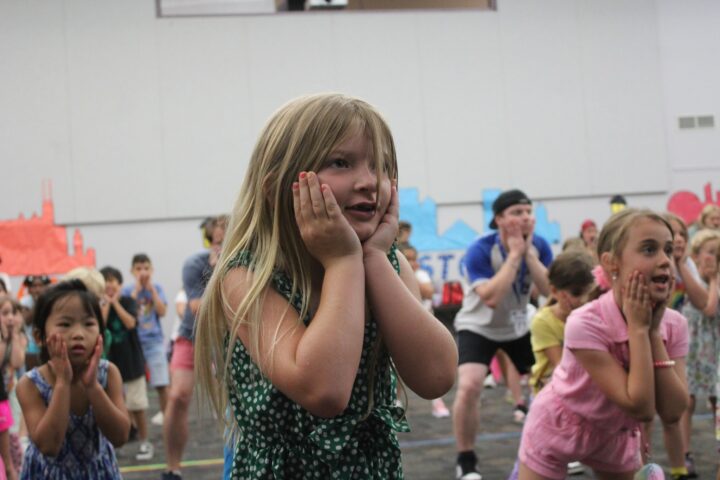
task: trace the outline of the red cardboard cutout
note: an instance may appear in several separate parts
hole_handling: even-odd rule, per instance
[[[704,186],[705,202],[701,201],[694,193],[686,191],[681,191],[677,192],[670,197],[667,206],[667,210],[679,216],[689,225],[697,221],[701,211],[706,205],[711,204],[720,205],[720,191],[715,192],[717,196],[713,202],[711,183],[709,182]]]
[[[30,219],[25,219],[21,213],[16,220],[0,221],[0,270],[14,276],[53,274],[63,274],[74,268],[81,266],[95,267],[95,250],[91,248],[84,251],[82,234],[76,229],[73,236],[73,255],[69,256],[66,227],[54,224],[54,207],[51,197],[50,185],[46,184],[43,189],[42,215],[39,217],[34,213]]]

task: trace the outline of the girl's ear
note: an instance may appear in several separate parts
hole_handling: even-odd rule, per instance
[[[42,339],[40,335],[40,331],[35,328],[32,329],[32,334],[36,344],[39,346],[43,346],[44,345],[44,341]]]
[[[608,252],[604,252],[600,257],[600,263],[603,269],[608,273],[611,280],[615,278],[619,269],[618,262],[616,258],[612,253]]]

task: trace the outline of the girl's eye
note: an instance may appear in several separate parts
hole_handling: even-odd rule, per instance
[[[331,159],[328,163],[328,165],[334,168],[347,168],[349,167],[349,163],[347,160],[343,159]]]

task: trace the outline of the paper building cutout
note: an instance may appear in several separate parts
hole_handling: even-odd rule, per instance
[[[420,251],[453,250],[465,249],[479,234],[462,221],[458,221],[454,224],[442,235],[438,235],[437,216],[437,205],[432,199],[427,198],[421,203],[419,199],[419,192],[417,188],[403,188],[399,190],[400,212],[400,219],[408,222],[412,225],[411,244]]]
[[[66,227],[54,224],[54,207],[51,196],[51,184],[43,184],[42,214],[38,217],[35,213],[27,220],[21,213],[16,220],[0,221],[0,270],[14,276],[53,274],[61,274],[80,266],[95,267],[95,249],[89,248],[84,252],[83,237],[79,230],[75,229],[73,236],[73,255],[69,254]]]
[[[673,194],[668,201],[667,210],[679,216],[689,225],[697,221],[701,211],[706,205],[711,204],[720,205],[720,191],[715,191],[716,197],[713,202],[711,184],[709,181],[704,187],[705,201],[701,201],[696,194],[688,191],[680,191]]]

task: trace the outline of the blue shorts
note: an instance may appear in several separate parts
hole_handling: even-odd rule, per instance
[[[161,342],[149,344],[142,344],[142,348],[146,363],[146,365],[149,375],[149,380],[148,382],[151,387],[160,387],[169,385],[169,371],[167,358],[165,354],[164,344]]]

